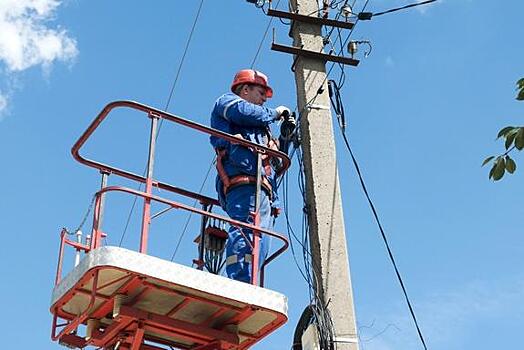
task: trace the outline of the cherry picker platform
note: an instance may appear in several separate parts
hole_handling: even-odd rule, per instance
[[[83,348],[90,346],[110,350],[151,350],[174,349],[209,350],[236,350],[247,349],[282,325],[287,321],[287,297],[263,287],[265,266],[281,254],[288,246],[288,240],[280,234],[246,223],[237,221],[213,212],[213,207],[218,205],[218,200],[152,179],[158,121],[162,119],[179,124],[205,134],[217,136],[252,149],[260,158],[262,154],[279,158],[283,166],[279,171],[279,176],[289,167],[290,161],[284,153],[267,148],[136,102],[118,101],[107,104],[72,148],[73,157],[83,164],[100,170],[103,186],[94,196],[93,226],[90,235],[76,240],[68,238],[68,230],[62,229],[56,279],[51,301],[52,325],[52,339],[72,348]],[[139,110],[151,119],[147,175],[142,176],[95,161],[80,156],[80,149],[111,111],[117,108]],[[196,269],[146,254],[152,202],[163,203],[166,207],[199,214],[202,219],[198,245],[198,258],[194,260]],[[105,196],[116,192],[125,193],[143,198],[142,222],[139,248],[135,251],[120,247],[102,246],[103,238],[109,234],[101,230]],[[211,236],[226,239],[223,235],[216,235],[218,221],[223,228],[226,224],[252,230],[253,270],[251,284],[240,282],[203,270],[208,266],[209,250],[213,250],[214,258],[223,254],[223,244],[209,244]],[[258,247],[261,234],[273,236],[283,244],[266,259],[258,275]],[[166,190],[174,194],[195,199],[202,205],[201,209],[153,194],[153,188]],[[145,184],[145,191],[119,186],[107,186],[107,180],[111,174]],[[62,279],[65,247],[76,250],[77,257],[74,268]],[[258,222],[257,213],[253,213],[254,223]]]

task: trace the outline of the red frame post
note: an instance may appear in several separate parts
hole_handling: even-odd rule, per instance
[[[67,231],[65,228],[62,228],[60,235],[60,242],[59,255],[56,274],[55,281],[55,286],[59,284],[61,280],[62,270],[64,248],[64,247]]]

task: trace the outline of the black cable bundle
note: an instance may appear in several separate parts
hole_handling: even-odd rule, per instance
[[[343,132],[345,132],[346,125],[344,106],[341,97],[340,92],[340,88],[337,84],[336,81],[331,79],[332,80],[328,80],[328,87],[330,100],[334,111],[336,114],[339,125]]]
[[[297,236],[289,221],[288,210],[288,180],[285,176],[283,201],[287,227],[290,240],[290,248],[295,262],[302,276],[308,285],[308,289],[310,297],[310,303],[305,309],[297,325],[294,336],[292,350],[302,350],[301,337],[304,332],[310,324],[314,324],[318,333],[318,341],[321,350],[336,350],[334,326],[328,308],[329,300],[325,305],[317,292],[318,288],[318,280],[315,273],[316,269],[309,247],[309,222],[307,214],[309,210],[306,198],[305,185],[305,176],[301,148],[295,149],[299,166],[298,183],[303,200],[302,231],[301,237]],[[296,255],[297,251],[292,239],[296,240],[302,249],[303,268],[301,268]]]

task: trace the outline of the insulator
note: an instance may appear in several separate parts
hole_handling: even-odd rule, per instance
[[[353,41],[350,41],[348,44],[348,51],[351,55],[353,58],[354,54],[358,51],[358,46],[357,42]]]
[[[346,19],[346,20],[351,16],[353,15],[352,9],[350,5],[347,4],[343,6],[340,11],[343,17],[344,16]]]

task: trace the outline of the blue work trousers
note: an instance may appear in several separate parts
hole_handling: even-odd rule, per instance
[[[253,243],[253,237],[252,230],[243,229],[244,235],[240,232],[240,228],[231,226],[229,230],[229,236],[226,245],[226,272],[229,278],[240,281],[250,283],[252,274],[251,268],[252,254],[252,249],[249,243],[245,240],[244,234]],[[255,211],[256,185],[240,185],[229,190],[226,196],[226,212],[232,219],[253,224],[253,219],[249,213]],[[272,230],[274,220],[271,214],[270,198],[264,189],[260,191],[259,222],[259,227]],[[260,268],[267,257],[270,246],[270,236],[262,234],[260,239],[259,264],[258,268]]]

